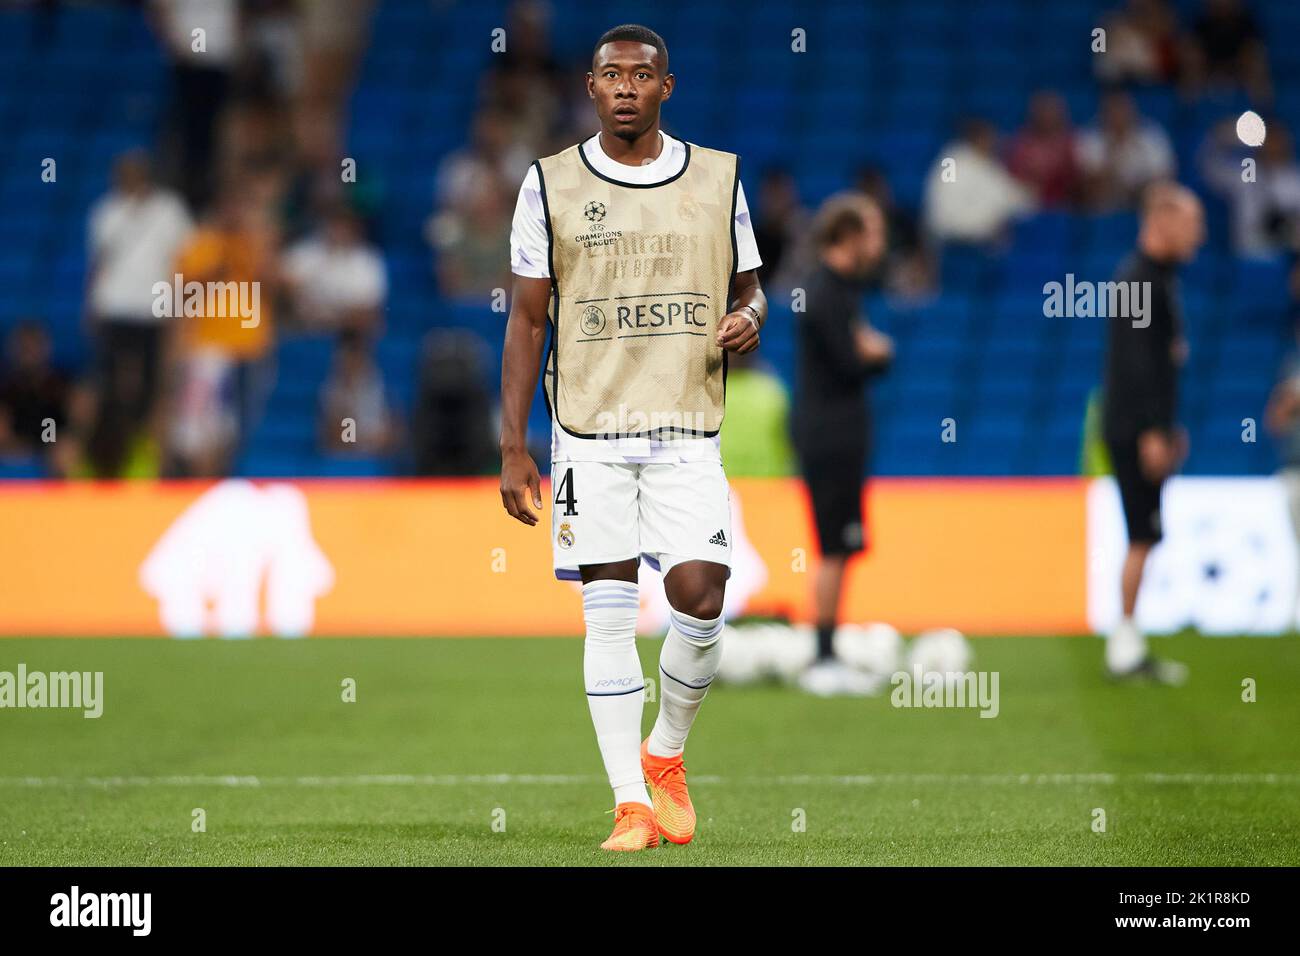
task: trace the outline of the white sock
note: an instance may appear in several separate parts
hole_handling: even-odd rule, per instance
[[[602,580],[583,585],[584,614],[586,629],[584,648],[584,678],[590,711],[603,761],[617,804],[629,802],[651,803],[644,782],[640,758],[641,724],[644,695],[644,678],[635,642],[636,625],[639,607],[637,585],[629,582]]]
[[[722,652],[721,636],[724,622],[721,616],[713,620],[703,620],[671,610],[669,629],[665,638],[660,660],[660,709],[649,739],[648,750],[653,755],[663,757],[678,756],[683,752],[685,741],[710,684],[716,675]]]
[[[1138,628],[1133,618],[1125,616],[1107,637],[1105,651],[1105,661],[1109,670],[1118,673],[1127,672],[1137,666],[1148,655],[1145,635]]]

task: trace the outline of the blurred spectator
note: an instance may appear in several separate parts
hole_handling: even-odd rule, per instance
[[[279,168],[286,180],[279,196],[281,222],[286,238],[297,240],[310,235],[320,220],[341,204],[346,204],[362,221],[368,235],[376,229],[384,203],[385,184],[377,163],[360,160],[347,171],[356,177],[344,183],[341,175],[344,150],[331,123],[314,125],[305,121],[297,133],[297,150],[290,163],[281,163]]]
[[[1108,84],[1117,85],[1127,82],[1150,83],[1167,83],[1176,80],[1179,70],[1179,43],[1177,16],[1166,0],[1128,0],[1124,7],[1110,12],[1103,21],[1106,32],[1107,49],[1105,53],[1094,58],[1098,78]]]
[[[176,252],[191,234],[192,223],[183,203],[174,193],[154,185],[147,156],[139,150],[122,155],[115,164],[112,191],[95,204],[88,219],[89,249],[88,312],[98,339],[98,372],[104,392],[121,395],[131,414],[141,421],[151,412],[159,384],[159,369],[169,320],[156,309],[155,284],[172,285]],[[138,386],[138,394],[124,394],[121,380],[130,377]],[[139,364],[139,377],[126,373],[125,366]]]
[[[545,147],[565,120],[565,72],[551,52],[550,27],[551,11],[549,5],[541,0],[516,0],[511,5],[505,30],[506,44],[504,51],[493,57],[483,88],[484,103],[512,122],[511,139],[533,156],[546,154]],[[512,183],[521,180],[521,175],[511,178]],[[577,88],[585,91],[585,83]],[[588,67],[584,65],[583,77]]]
[[[175,179],[195,212],[202,210],[212,196],[220,155],[218,130],[227,101],[240,42],[240,21],[238,0],[152,0],[150,7],[157,32],[172,61],[172,100],[169,128]]]
[[[507,113],[494,109],[479,111],[474,120],[470,144],[449,154],[440,165],[437,177],[437,203],[440,208],[457,207],[464,198],[470,196],[481,182],[493,180],[501,184],[521,182],[534,157],[524,144],[512,139]]]
[[[96,417],[84,443],[81,458],[71,471],[70,477],[100,479],[155,479],[161,475],[161,451],[148,426],[137,422],[131,416],[129,407],[117,400],[99,401]]]
[[[59,428],[63,428],[69,383],[66,376],[51,364],[51,343],[46,327],[35,320],[24,320],[13,326],[7,340],[7,362],[0,370],[0,457],[30,455],[42,451],[50,440],[57,440]],[[50,430],[47,423],[53,423],[55,428]]]
[[[111,480],[158,478],[161,472],[161,452],[150,424],[136,420],[120,394],[105,393],[84,382],[70,390],[67,411],[67,422],[52,449],[52,463],[55,472],[65,478]]]
[[[294,0],[244,0],[246,51],[270,92],[278,99],[292,102],[301,92],[304,80],[305,41],[301,5]]]
[[[765,363],[755,357],[756,353],[729,356],[727,398],[734,408],[743,409],[743,413],[725,416],[721,436],[724,469],[730,477],[784,476],[794,473],[794,453],[789,437],[790,398],[784,383]]]
[[[381,323],[388,287],[384,262],[378,251],[366,243],[359,217],[348,207],[340,203],[329,212],[319,233],[293,246],[285,256],[284,278],[293,303],[297,322],[311,331],[335,331],[343,329],[377,332]]]
[[[175,402],[166,438],[170,473],[182,477],[216,477],[226,474],[239,437],[238,401],[235,393],[234,366],[227,355],[214,349],[194,349],[178,363]]]
[[[1245,148],[1237,137],[1234,120],[1222,121],[1210,134],[1201,149],[1200,164],[1205,182],[1229,204],[1232,218],[1232,246],[1239,255],[1255,257],[1268,257],[1287,250],[1300,250],[1300,166],[1296,162],[1292,138],[1285,126],[1275,120],[1269,124],[1265,141],[1259,149],[1253,179],[1246,180],[1242,160],[1257,151]]]
[[[1008,152],[1008,167],[1013,175],[1032,190],[1040,206],[1058,207],[1073,203],[1080,185],[1081,173],[1076,155],[1075,141],[1067,106],[1063,98],[1055,91],[1038,91],[1030,100],[1025,124],[1012,140]]]
[[[1272,91],[1266,51],[1260,28],[1253,15],[1240,0],[1205,0],[1203,8],[1183,46],[1184,74],[1184,90],[1194,96],[1209,87],[1222,86],[1245,89],[1256,103],[1269,103]]]
[[[510,5],[506,32],[508,40],[505,50],[493,61],[492,68],[496,74],[525,74],[534,78],[540,78],[551,84],[561,82],[564,70],[551,52],[550,23],[553,14],[550,4],[541,0],[515,0]]]
[[[783,168],[773,167],[765,171],[760,182],[758,213],[753,225],[758,251],[763,263],[759,271],[761,281],[776,288],[783,287],[788,288],[789,261],[786,255],[798,249],[799,238],[804,232],[810,215],[800,200],[796,181],[789,171]]]
[[[299,93],[289,101],[295,147],[290,157],[290,178],[285,224],[286,234],[296,239],[309,233],[319,212],[345,201],[370,227],[376,223],[385,195],[380,165],[345,149],[349,99],[369,37],[369,27],[375,0],[296,0],[304,72]],[[341,174],[343,159],[352,160],[346,182]]]
[[[924,298],[933,291],[935,279],[933,260],[921,239],[921,230],[914,213],[898,204],[884,172],[878,167],[869,165],[860,169],[855,178],[855,188],[875,202],[885,218],[887,251],[885,260],[878,274],[885,289],[894,294],[910,299]]]
[[[298,9],[303,31],[302,40],[304,63],[304,101],[311,113],[341,114],[347,96],[352,87],[361,53],[367,46],[369,24],[374,4],[373,0],[298,0]]]
[[[339,337],[331,376],[322,387],[320,400],[321,412],[319,430],[322,449],[328,452],[345,452],[363,455],[382,455],[391,451],[397,437],[396,425],[387,400],[383,378],[370,350],[369,340],[360,333],[349,331]]]
[[[1144,187],[1152,181],[1173,176],[1176,170],[1175,158],[1167,136],[1157,125],[1142,119],[1129,93],[1113,90],[1102,97],[1096,124],[1080,133],[1078,144],[1078,155],[1084,174],[1084,195],[1087,206],[1095,211],[1111,211],[1136,207]]]
[[[1033,200],[1029,192],[1007,172],[998,157],[996,129],[987,121],[976,119],[965,123],[961,138],[946,145],[928,173],[924,189],[924,220],[929,234],[937,240],[977,244],[986,244],[999,239],[1011,220],[1032,210]]]
[[[510,210],[505,192],[495,177],[483,175],[470,189],[459,210],[448,210],[431,218],[426,227],[426,235],[435,251],[435,268],[441,292],[446,296],[463,298],[488,296],[496,289],[508,288],[510,283],[509,262]]]
[[[301,28],[296,7],[291,0],[246,0],[243,9],[243,41],[232,78],[227,114],[220,130],[222,169],[245,168],[252,164],[267,166],[280,164],[294,153],[292,106],[299,101],[302,81]]]
[[[201,303],[184,302],[180,353],[177,360],[178,386],[175,416],[171,424],[171,446],[180,472],[189,475],[223,475],[237,443],[254,424],[270,387],[271,373],[268,360],[274,336],[273,305],[278,283],[277,232],[261,210],[242,193],[231,190],[220,197],[210,218],[180,254],[177,266],[189,290],[191,282],[204,284],[207,294]],[[212,294],[220,289],[235,290],[235,296]]]
[[[420,475],[474,475],[491,471],[497,465],[496,428],[493,419],[491,392],[487,384],[489,360],[486,344],[469,331],[439,331],[429,335],[424,344],[412,427],[416,473]]]

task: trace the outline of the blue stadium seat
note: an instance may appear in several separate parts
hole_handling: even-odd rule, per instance
[[[618,18],[656,23],[669,39],[680,86],[664,116],[671,130],[696,142],[743,152],[745,184],[754,200],[760,169],[775,163],[793,170],[806,203],[845,187],[858,163],[880,164],[902,206],[919,206],[925,174],[962,114],[982,112],[1008,133],[1023,123],[1027,93],[1037,85],[1059,89],[1078,124],[1092,121],[1098,95],[1086,42],[1061,44],[1060,36],[1088,37],[1099,8],[1088,3],[869,3],[841,0],[795,8],[772,0],[754,0],[739,21],[718,4],[671,5],[642,0],[620,6]],[[1137,223],[1132,213],[1098,216],[1043,212],[1015,224],[1008,250],[943,249],[940,294],[919,306],[873,296],[866,312],[899,342],[896,363],[875,388],[879,417],[875,469],[884,474],[1040,474],[1075,471],[1084,403],[1101,376],[1106,331],[1102,320],[1042,316],[1042,284],[1066,276],[1105,281],[1134,245]],[[0,287],[6,291],[0,324],[30,312],[49,320],[59,360],[85,363],[91,350],[79,328],[88,206],[107,188],[111,157],[131,145],[153,143],[167,103],[168,65],[137,5],[75,4],[61,7],[57,36],[40,52],[27,41],[37,13],[6,7],[0,14],[0,115],[11,134],[0,160]],[[421,337],[431,328],[473,328],[499,354],[506,318],[481,303],[440,298],[422,231],[440,161],[464,143],[479,100],[481,75],[492,63],[488,32],[506,22],[507,0],[466,4],[380,1],[350,110],[347,146],[385,186],[377,227],[392,282],[385,329],[376,355],[394,401],[407,410],[413,398]],[[1250,472],[1272,466],[1271,443],[1243,444],[1230,426],[1263,404],[1282,353],[1292,348],[1285,261],[1238,261],[1230,255],[1226,207],[1210,202],[1211,243],[1181,275],[1192,361],[1185,373],[1184,410],[1192,435],[1191,471]],[[266,416],[239,462],[242,474],[368,476],[390,473],[393,462],[321,457],[315,447],[315,403],[333,358],[333,339],[290,337],[278,344],[279,379]],[[1142,114],[1167,128],[1187,180],[1196,183],[1195,153],[1210,125],[1248,105],[1240,93],[1217,93],[1189,106],[1166,87],[1135,91]],[[1256,0],[1251,5],[1267,29],[1279,117],[1300,128],[1300,6],[1289,0]],[[581,0],[554,0],[552,28],[557,54],[565,62],[585,58],[592,40],[590,5]],[[794,374],[794,317],[775,300],[762,354],[786,382]],[[47,188],[30,173],[43,156],[59,156],[59,184]],[[960,419],[958,444],[937,442],[938,419],[950,414]],[[810,54],[790,53],[790,30],[807,28]],[[538,404],[529,421],[544,436],[545,410]],[[1200,4],[1189,0],[1177,4],[1185,20]]]

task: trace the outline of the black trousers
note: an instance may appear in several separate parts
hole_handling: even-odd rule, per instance
[[[134,423],[140,424],[146,421],[152,412],[158,398],[164,329],[163,325],[109,317],[100,321],[97,366],[101,402],[119,402]]]

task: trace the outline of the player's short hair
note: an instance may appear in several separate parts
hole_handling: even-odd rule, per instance
[[[596,53],[607,43],[623,41],[639,42],[654,47],[662,61],[663,73],[668,74],[669,58],[666,43],[658,33],[645,26],[637,24],[622,24],[606,31],[598,40],[593,49],[592,57],[594,66]]]
[[[1142,191],[1140,207],[1141,214],[1145,217],[1157,212],[1176,206],[1191,195],[1188,189],[1175,181],[1168,179],[1158,179],[1147,184]]]
[[[825,201],[814,218],[811,229],[812,239],[816,248],[820,250],[837,244],[847,237],[864,231],[867,227],[866,217],[873,211],[879,211],[879,207],[870,197],[858,192],[843,192],[832,196]]]

